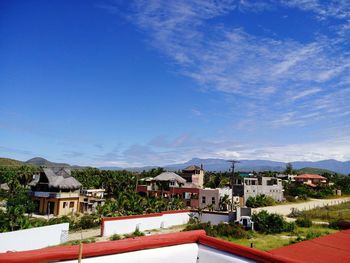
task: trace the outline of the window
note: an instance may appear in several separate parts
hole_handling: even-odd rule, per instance
[[[204,196],[202,196],[202,204],[205,204],[206,202],[206,197]]]
[[[69,206],[70,208],[74,208],[74,202],[70,202]]]
[[[215,204],[215,197],[212,197],[212,204]]]
[[[63,202],[63,208],[66,208],[67,206],[67,202]]]
[[[170,181],[170,185],[173,186],[175,185],[175,181]]]

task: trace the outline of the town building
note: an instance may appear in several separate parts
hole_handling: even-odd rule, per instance
[[[137,187],[137,192],[142,194],[146,194],[151,196],[155,196],[174,197],[183,199],[186,206],[195,208],[199,208],[198,196],[199,198],[199,188],[195,187],[190,183],[187,183],[185,179],[173,172],[164,172],[159,175],[153,178],[148,178],[144,180],[140,180],[140,183]]]
[[[210,209],[211,210],[220,210],[220,194],[219,189],[203,188],[205,189],[200,189],[199,194],[199,208],[203,209],[206,208]]]
[[[103,205],[105,203],[104,194],[105,190],[103,189],[83,189],[80,191],[79,204],[79,212],[84,213],[92,213],[96,212],[97,206]]]
[[[205,173],[202,164],[201,167],[195,165],[191,165],[182,170],[182,172],[181,176],[185,179],[187,183],[190,183],[199,188],[203,188],[204,184],[204,177]]]
[[[324,177],[317,174],[302,174],[295,177],[294,178],[295,181],[309,186],[314,187],[321,185],[327,185],[328,183],[327,178]]]
[[[71,175],[71,171],[66,168],[43,168],[43,171],[38,174],[34,175],[33,180],[28,184],[31,188],[29,193],[35,205],[35,212],[39,214],[49,215],[52,214],[56,216],[65,215],[78,212],[79,210],[79,190],[82,185]]]
[[[234,179],[233,190],[235,196],[240,196],[240,205],[244,205],[249,197],[255,197],[259,195],[264,195],[272,197],[275,201],[283,201],[283,189],[282,180],[277,178],[269,177],[250,177],[248,178],[238,178]]]

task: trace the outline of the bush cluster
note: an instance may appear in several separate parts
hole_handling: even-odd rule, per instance
[[[202,229],[206,231],[207,235],[215,237],[219,236],[221,237],[238,238],[236,239],[242,238],[246,238],[250,237],[249,233],[240,225],[221,223],[217,225],[213,225],[209,222],[205,223],[188,224],[184,230],[184,231],[197,230]]]
[[[134,232],[130,234],[127,234],[123,237],[128,238],[133,238],[141,236],[144,236],[145,234],[137,228],[136,228]]]
[[[296,226],[294,222],[288,223],[283,217],[283,216],[273,213],[270,214],[266,211],[264,210],[252,215],[252,220],[254,223],[254,229],[259,232],[268,234],[272,234],[284,232],[293,232]]]
[[[346,220],[338,219],[334,220],[333,220],[329,222],[329,227],[335,229],[339,229],[343,230],[350,229],[350,221]]]
[[[307,217],[300,217],[302,218],[298,218],[295,222],[297,226],[298,225],[300,227],[304,227],[308,228],[312,226],[312,224],[313,224],[311,219]]]
[[[91,228],[99,226],[100,222],[100,217],[96,215],[92,214],[90,215],[84,215],[81,217],[72,217],[64,216],[56,218],[52,218],[48,220],[40,218],[34,218],[29,221],[30,225],[30,227],[38,227],[57,224],[64,223],[69,223],[69,226],[70,230],[88,229]]]
[[[249,207],[255,208],[258,207],[272,206],[272,205],[276,204],[276,202],[272,197],[264,195],[258,195],[255,197],[249,197],[246,202],[246,206]]]

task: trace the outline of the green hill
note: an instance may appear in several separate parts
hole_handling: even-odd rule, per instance
[[[23,162],[18,160],[7,158],[0,158],[0,166],[20,166],[24,164]]]
[[[317,174],[321,175],[325,173],[333,174],[337,173],[336,172],[326,169],[318,168],[307,167],[297,170],[299,174],[305,174],[303,173],[310,174]]]

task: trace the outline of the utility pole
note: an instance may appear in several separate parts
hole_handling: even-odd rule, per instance
[[[234,192],[233,188],[234,182],[234,174],[235,164],[240,162],[236,160],[229,160],[227,161],[231,163],[231,179],[230,181],[232,194],[231,192],[231,213],[233,210],[233,202]]]

